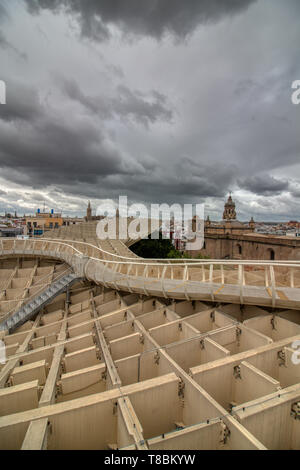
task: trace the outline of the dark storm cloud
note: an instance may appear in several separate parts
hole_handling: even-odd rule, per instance
[[[5,203],[29,211],[46,199],[48,205],[75,213],[86,207],[85,203],[90,197],[95,209],[97,199],[118,198],[119,194],[127,195],[131,201],[163,203],[207,202],[214,218],[221,217],[225,194],[232,189],[239,214],[247,220],[253,215],[296,214],[300,209],[300,176],[299,171],[300,133],[300,108],[291,104],[291,82],[299,77],[299,0],[220,1],[146,0],[52,0],[3,2],[7,7],[7,16],[0,4],[0,29],[3,24],[1,59],[1,79],[7,83],[7,105],[0,107],[0,182],[9,195],[1,194],[2,207]],[[10,43],[27,51],[31,62],[17,60]],[[75,21],[75,31],[81,30],[83,36],[94,39],[111,39],[100,43],[83,40],[71,31]],[[171,36],[171,40],[156,41],[164,36]],[[10,186],[19,188],[18,195]],[[30,13],[41,13],[38,18]]]
[[[2,31],[0,29],[0,48],[5,49],[11,51],[15,54],[21,59],[25,60],[26,62],[27,58],[28,58],[26,53],[20,51],[12,44],[8,41]]]
[[[21,84],[2,76],[9,85],[7,88],[7,102],[5,106],[1,107],[0,112],[0,120],[7,121],[16,121],[20,120],[32,122],[38,120],[42,114],[42,110],[37,92],[28,86]]]
[[[0,25],[3,21],[4,20],[8,18],[8,16],[7,12],[4,6],[0,4]]]
[[[8,175],[11,181],[19,182],[23,181],[35,187],[40,187],[54,182],[75,185],[78,181],[92,184],[97,182],[99,178],[111,174],[126,174],[133,171],[138,172],[142,170],[135,162],[130,162],[123,157],[121,152],[113,146],[92,119],[81,120],[77,115],[65,117],[64,113],[44,107],[40,102],[36,91],[10,81],[10,94],[7,99],[8,104],[0,108],[0,164],[2,177]]]
[[[11,46],[7,40],[6,39],[2,31],[0,29],[0,47],[4,49],[8,48],[12,47]]]
[[[269,196],[278,194],[289,189],[289,182],[286,180],[280,180],[269,175],[266,174],[262,175],[258,175],[251,178],[238,181],[240,187],[252,192],[253,193],[259,195],[264,195]]]
[[[62,80],[62,88],[66,95],[71,99],[77,101],[94,113],[105,119],[113,119],[114,117],[125,118],[131,118],[137,123],[141,123],[147,127],[157,121],[171,121],[173,114],[172,110],[168,106],[166,97],[162,94],[156,91],[152,91],[149,95],[138,91],[132,92],[127,86],[119,85],[115,91],[114,96],[110,98],[106,96],[91,96],[85,95],[74,80]]]
[[[108,25],[112,24],[120,28],[123,32],[132,34],[143,35],[160,38],[166,33],[171,33],[178,37],[184,37],[193,32],[198,25],[202,23],[218,21],[222,16],[235,14],[245,9],[257,0],[167,0],[161,1],[135,0],[25,0],[31,13],[37,13],[40,9],[51,10],[55,12],[63,10],[74,15],[79,22],[82,35],[95,40],[103,40],[110,36]]]
[[[231,166],[227,167],[221,167],[216,164],[203,164],[199,163],[195,164],[188,159],[184,159],[180,162],[170,166],[158,165],[136,175],[133,171],[125,176],[118,174],[107,175],[101,179],[101,185],[85,185],[80,183],[75,186],[68,184],[62,184],[62,188],[66,193],[89,198],[107,198],[118,199],[119,195],[127,195],[130,200],[141,201],[148,203],[199,203],[199,197],[202,201],[207,197],[211,197],[224,198],[228,188],[233,182],[235,173],[238,169]]]
[[[5,49],[10,48],[11,46],[11,45],[7,40],[2,30],[1,31],[1,26],[4,22],[4,21],[8,19],[8,15],[6,10],[3,5],[0,4],[0,48]]]

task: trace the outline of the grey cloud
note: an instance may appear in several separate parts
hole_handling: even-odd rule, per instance
[[[280,180],[269,175],[265,174],[263,175],[258,175],[251,178],[246,179],[238,181],[240,187],[259,195],[264,195],[268,196],[278,194],[289,189],[289,182],[286,180]]]
[[[28,57],[26,53],[20,51],[12,44],[8,41],[1,30],[0,31],[0,48],[5,49],[6,49],[13,52],[15,54],[21,59],[27,61]]]
[[[23,52],[19,51],[12,43],[8,41],[5,35],[1,29],[0,30],[0,48],[12,51],[14,53],[20,58],[24,60],[27,60],[27,55]],[[3,4],[2,6],[0,3],[0,25],[5,24],[3,23],[9,19],[9,15],[6,9]]]
[[[220,20],[225,15],[233,15],[245,9],[257,0],[188,0],[184,1],[178,0],[151,1],[147,0],[62,0],[25,0],[31,13],[36,13],[44,9],[56,12],[63,10],[74,15],[80,24],[82,35],[95,40],[104,40],[110,36],[108,25],[113,24],[128,34],[145,35],[160,38],[166,33],[170,33],[178,37],[185,37],[195,30],[198,25]]]
[[[289,191],[292,196],[296,198],[300,198],[300,182],[291,181],[289,185]]]
[[[291,82],[299,77],[299,0],[286,2],[278,0],[249,2],[211,1],[184,2],[164,0],[150,2],[73,0],[30,2],[26,1],[37,12],[38,8],[69,12],[79,21],[84,35],[101,39],[111,36],[111,41],[99,44],[81,40],[69,32],[70,17],[66,13],[56,17],[42,13],[37,20],[23,10],[10,7],[11,29],[4,30],[13,44],[24,46],[30,55],[30,63],[14,60],[13,54],[5,54],[1,79],[7,82],[8,103],[0,109],[0,180],[6,178],[7,185],[20,184],[20,200],[14,206],[33,207],[54,184],[58,191],[50,197],[72,214],[84,207],[88,198],[96,202],[100,198],[116,198],[125,193],[131,201],[150,202],[204,202],[208,197],[214,217],[220,216],[227,190],[239,191],[235,199],[241,215],[246,221],[252,216],[264,218],[299,218],[300,208],[299,194],[300,108],[291,104]],[[152,36],[138,41],[124,41],[117,29],[127,33]],[[19,76],[27,86],[13,83],[9,78]],[[171,34],[172,39],[159,42],[151,39]],[[231,14],[249,6],[242,15],[231,18]],[[52,80],[59,75],[67,77],[63,82]],[[188,41],[178,41],[193,32]],[[30,30],[22,26],[23,17]],[[26,190],[30,194],[22,197],[21,192]],[[42,31],[50,38],[45,42]]]
[[[13,49],[13,46],[9,43],[4,34],[0,29],[0,48],[5,49]]]
[[[62,84],[63,90],[70,99],[77,101],[94,113],[106,119],[113,119],[114,117],[125,118],[131,118],[137,123],[141,123],[146,127],[158,121],[165,121],[169,122],[173,116],[173,112],[168,106],[166,97],[162,94],[156,91],[152,91],[149,95],[138,91],[132,92],[127,86],[119,85],[116,90],[113,97],[101,96],[97,96],[93,97],[85,95],[74,80],[69,80],[63,79]]]
[[[41,117],[42,111],[40,106],[38,94],[30,87],[16,82],[10,78],[2,77],[7,82],[7,102],[5,106],[1,107],[0,119],[7,121],[28,120],[32,122],[37,120]]]
[[[1,108],[0,121],[0,164],[2,176],[7,176],[13,181],[27,183],[34,187],[41,187],[54,183],[75,186],[79,181],[88,184],[95,184],[107,175],[114,174],[120,174],[125,175],[133,172],[137,174],[144,171],[142,164],[125,158],[122,153],[108,138],[91,117],[87,116],[84,120],[71,115],[66,120],[63,114],[57,110],[46,109],[40,102],[36,91],[15,83],[11,89],[14,96],[9,104]]]
[[[169,166],[158,165],[142,174],[137,175],[133,172],[125,176],[116,174],[108,175],[101,180],[101,185],[92,185],[86,186],[80,183],[76,187],[68,185],[62,185],[62,189],[66,192],[74,195],[92,198],[108,198],[118,199],[119,195],[127,195],[130,200],[143,201],[147,203],[198,203],[201,198],[202,202],[206,197],[224,198],[228,188],[233,184],[235,167],[221,167],[215,164],[203,164],[199,163],[193,166],[194,174],[190,173],[190,163],[183,158],[182,162],[176,164],[175,162],[171,172]]]
[[[0,23],[4,22],[4,19],[5,21],[8,17],[8,14],[6,9],[3,4],[2,6],[0,3]]]

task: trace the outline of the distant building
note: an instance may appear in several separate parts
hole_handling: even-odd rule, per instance
[[[92,213],[92,209],[90,201],[89,200],[87,209],[86,214],[86,216],[84,218],[85,222],[98,221],[103,219],[105,217],[103,216],[93,216]]]
[[[42,234],[47,230],[49,230],[61,227],[64,223],[64,219],[60,213],[54,213],[54,211],[48,212],[42,212],[38,209],[35,216],[30,216],[26,217],[26,224],[24,232],[25,235],[36,236],[44,235]]]
[[[223,220],[219,222],[212,222],[208,216],[205,222],[204,237],[204,245],[202,249],[197,251],[191,251],[190,255],[195,256],[199,253],[212,259],[237,259],[251,260],[255,259],[260,260],[300,260],[300,237],[296,236],[285,236],[286,232],[282,228],[277,226],[276,232],[264,233],[256,233],[256,222],[251,218],[250,223],[245,223],[241,222],[236,219],[236,207],[230,195],[224,206]]]
[[[15,237],[23,234],[23,228],[21,227],[16,227],[4,225],[1,224],[0,227],[0,237]]]
[[[63,217],[63,226],[67,226],[80,224],[84,222],[84,218],[76,217]]]
[[[300,229],[300,222],[296,221],[289,221],[286,225],[289,227],[293,228]]]
[[[224,206],[223,219],[221,222],[211,222],[209,216],[207,218],[205,222],[205,235],[212,234],[233,234],[237,235],[249,233],[253,233],[255,230],[255,223],[252,217],[249,223],[245,223],[241,222],[236,219],[236,208],[231,195],[229,195],[228,199]]]
[[[231,194],[230,194],[227,201],[224,206],[223,219],[224,220],[236,220],[236,215],[235,204],[232,199]]]

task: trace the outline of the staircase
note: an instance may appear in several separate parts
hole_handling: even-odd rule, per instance
[[[11,333],[12,332],[34,316],[38,311],[60,294],[66,290],[66,288],[70,286],[75,282],[81,279],[77,274],[72,273],[68,273],[60,278],[54,282],[43,291],[34,298],[27,303],[23,305],[20,309],[0,323],[0,330],[7,330]]]

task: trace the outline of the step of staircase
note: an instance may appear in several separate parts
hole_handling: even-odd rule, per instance
[[[66,288],[75,282],[81,279],[79,276],[73,273],[69,273],[59,279],[55,281],[46,288],[43,292],[38,294],[34,299],[23,305],[20,309],[0,323],[0,330],[7,330],[11,333],[12,332],[34,316],[38,311],[53,300],[59,295],[64,292]]]

